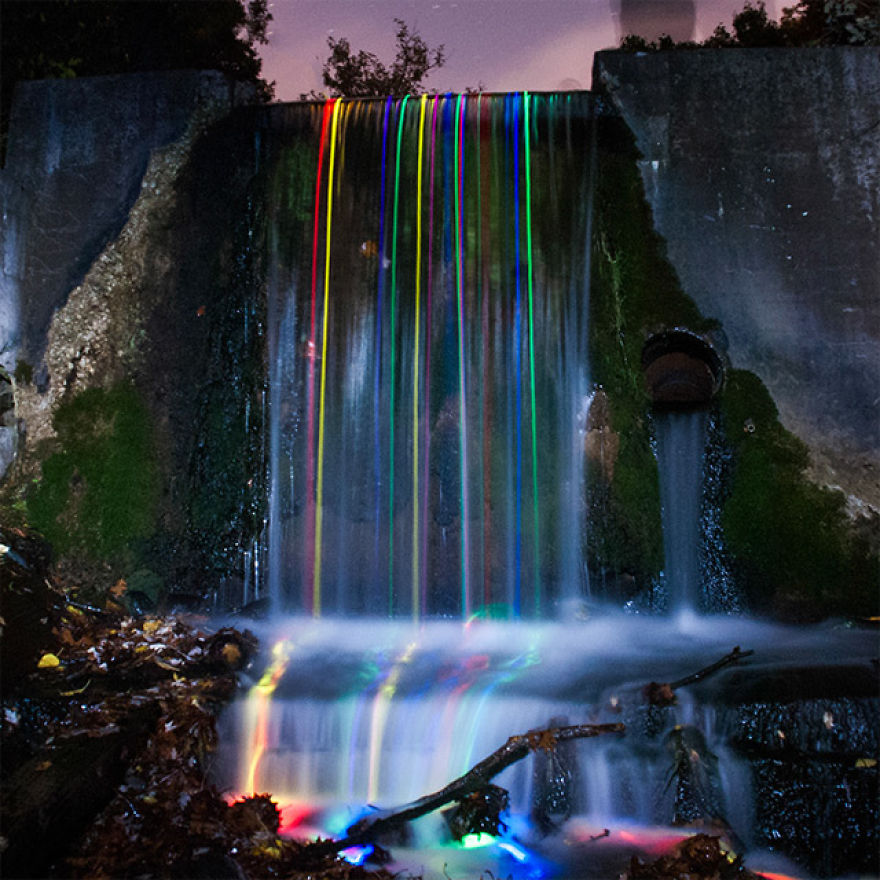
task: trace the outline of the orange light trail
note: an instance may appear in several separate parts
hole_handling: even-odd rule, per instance
[[[398,658],[384,683],[379,689],[374,700],[370,728],[368,799],[371,803],[377,799],[380,764],[381,746],[391,701],[396,691],[403,668],[411,659],[417,647],[417,643],[412,641]]]
[[[250,691],[246,708],[246,733],[244,740],[250,744],[246,753],[249,757],[241,790],[246,793],[256,793],[256,778],[259,765],[268,745],[268,721],[272,697],[277,686],[287,669],[294,646],[290,641],[280,640],[272,647],[272,661],[257,684]]]

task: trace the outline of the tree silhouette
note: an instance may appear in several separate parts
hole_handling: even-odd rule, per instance
[[[434,49],[430,49],[417,30],[411,30],[403,20],[395,18],[397,52],[393,63],[388,67],[374,54],[365,50],[353,51],[348,39],[328,37],[329,55],[322,69],[323,82],[331,97],[360,97],[389,96],[397,97],[424,92],[423,82],[430,72],[443,66],[445,62],[445,48],[443,44]],[[313,91],[302,95],[301,99],[326,97]]]
[[[800,0],[793,6],[784,8],[779,23],[770,18],[763,0],[748,1],[732,20],[732,33],[722,24],[718,25],[712,35],[701,43],[688,41],[677,44],[666,34],[657,41],[649,42],[641,36],[630,34],[623,38],[619,47],[625,51],[651,51],[705,47],[712,48],[757,48],[779,46],[799,47],[846,45],[880,45],[880,0]]]
[[[255,46],[267,43],[267,27],[272,18],[267,0],[1,0],[0,5],[0,34],[3,40],[0,55],[0,156],[15,84],[24,79],[60,78],[175,69],[219,70],[256,86],[258,94],[264,100],[271,98],[274,86],[261,78],[262,63]]]

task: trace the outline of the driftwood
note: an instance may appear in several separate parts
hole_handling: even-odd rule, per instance
[[[537,749],[552,750],[558,743],[610,733],[621,733],[626,728],[622,723],[608,724],[584,724],[529,731],[525,734],[510,737],[505,744],[473,767],[466,773],[443,788],[400,807],[376,812],[358,821],[347,830],[345,837],[338,840],[321,840],[308,847],[316,855],[335,852],[373,840],[405,823],[432,812],[449,803],[460,800],[486,787],[491,779],[503,770]]]
[[[753,650],[742,651],[739,646],[735,646],[732,651],[714,663],[678,680],[663,683],[651,682],[643,688],[643,694],[651,705],[663,706],[670,705],[675,701],[674,692],[678,689],[699,682],[723,668],[753,654]]]

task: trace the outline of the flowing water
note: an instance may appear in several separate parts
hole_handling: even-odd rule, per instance
[[[628,734],[578,741],[566,752],[564,766],[548,767],[536,756],[513,765],[492,781],[510,791],[510,832],[473,856],[451,842],[440,814],[416,821],[410,838],[390,846],[404,867],[426,865],[426,876],[441,878],[443,863],[461,865],[458,877],[476,877],[484,867],[526,876],[613,877],[602,853],[616,854],[618,871],[629,861],[619,848],[631,847],[644,856],[682,838],[671,823],[718,814],[731,826],[741,849],[754,843],[756,821],[751,769],[730,745],[744,726],[762,723],[763,711],[749,712],[717,699],[727,678],[678,691],[677,705],[663,709],[647,707],[642,692],[648,681],[673,681],[709,664],[738,644],[757,647],[759,659],[750,660],[746,680],[794,673],[815,661],[818,644],[841,664],[867,664],[877,647],[874,634],[826,626],[807,630],[721,616],[667,618],[607,613],[583,622],[509,623],[489,621],[413,623],[365,618],[358,621],[288,618],[259,630],[263,643],[276,646],[262,683],[224,719],[223,741],[238,747],[225,753],[226,781],[235,792],[271,791],[283,806],[287,831],[295,835],[339,835],[371,806],[392,807],[439,789],[500,747],[510,735],[550,725],[623,721]],[[819,698],[800,710],[796,729],[791,719],[774,721],[805,748],[829,747],[843,724],[869,731],[877,713]],[[699,751],[701,776],[686,792],[672,772],[681,754],[678,727],[686,747]],[[838,731],[827,728],[828,711],[834,711]],[[862,732],[862,747],[870,754],[871,734]],[[504,843],[525,857],[519,864]],[[555,798],[553,809],[547,807],[548,786]],[[589,838],[611,830],[601,844]],[[768,863],[753,855],[751,866]]]
[[[654,419],[663,522],[665,573],[670,611],[681,613],[701,607],[702,589],[700,559],[701,536],[700,531],[700,515],[703,492],[704,456],[707,414],[703,411],[672,411],[655,414]]]
[[[266,197],[269,217],[270,511],[265,560],[266,587],[277,609],[412,617],[483,614],[540,617],[556,602],[583,594],[583,426],[588,398],[587,330],[591,195],[591,96],[580,94],[447,96],[293,106],[266,148],[270,174]]]
[[[271,598],[273,614],[259,632],[267,651],[265,674],[224,719],[223,781],[235,792],[270,791],[285,805],[285,826],[292,834],[340,834],[370,804],[390,807],[440,788],[516,734],[551,724],[624,720],[628,735],[578,742],[557,757],[537,755],[504,771],[496,781],[511,792],[510,832],[471,858],[465,844],[451,847],[440,816],[421,818],[403,843],[407,869],[430,876],[476,876],[486,867],[501,876],[608,877],[625,867],[616,847],[634,844],[648,855],[682,836],[656,827],[707,815],[723,815],[747,846],[755,829],[751,771],[729,744],[744,722],[708,688],[682,689],[675,707],[650,708],[641,694],[647,681],[674,681],[739,646],[762,648],[756,669],[797,669],[814,661],[818,643],[841,663],[867,664],[875,642],[858,631],[789,629],[727,616],[704,616],[705,530],[700,527],[707,422],[702,414],[664,414],[655,418],[664,520],[669,617],[654,618],[591,608],[584,570],[584,432],[592,391],[587,366],[594,106],[589,94],[523,94],[335,102],[278,108],[260,146],[267,232],[268,336],[267,441],[270,491],[265,535],[249,556],[248,589]],[[683,754],[701,756],[700,773],[672,774]],[[811,723],[819,725],[830,709],[817,703]]]

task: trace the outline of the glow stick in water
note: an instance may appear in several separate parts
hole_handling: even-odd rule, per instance
[[[338,99],[333,108],[328,176],[326,234],[323,317],[322,315],[322,343],[318,445],[317,480],[315,524],[315,551],[312,610],[313,616],[319,617],[321,613],[321,574],[322,552],[323,496],[326,379],[328,338],[331,238],[334,170],[336,154],[336,140],[339,112],[343,101]]]
[[[388,610],[389,616],[393,614],[394,606],[393,556],[394,546],[393,536],[394,528],[394,499],[395,419],[394,415],[395,377],[396,289],[396,271],[398,212],[400,182],[401,148],[406,105],[409,96],[405,96],[401,102],[398,120],[398,125],[393,206],[391,285],[390,384],[390,437],[389,460],[389,515]]]
[[[430,426],[430,376],[432,317],[432,291],[434,184],[436,134],[438,100],[433,96],[432,122],[430,150],[429,199],[428,210],[427,274],[425,332],[426,343],[425,350],[425,385],[424,408],[425,416],[423,462],[423,504],[422,508],[423,524],[422,534],[423,548],[422,596],[423,614],[427,611],[428,538],[429,478]]]
[[[518,104],[516,95],[511,95],[512,123],[511,127],[513,143],[513,199],[515,262],[515,304],[514,337],[515,406],[516,432],[515,436],[516,452],[516,579],[514,601],[514,616],[519,617],[521,612],[522,556],[522,387],[521,364],[521,286],[520,241],[519,178]]]
[[[374,369],[374,495],[375,502],[374,521],[374,548],[375,568],[374,573],[378,582],[381,521],[381,440],[380,435],[382,343],[383,313],[383,298],[385,267],[385,223],[387,183],[386,179],[387,141],[389,117],[393,101],[393,97],[388,97],[385,106],[383,124],[381,170],[381,205],[378,250],[378,274],[376,338]]]
[[[492,505],[492,438],[494,379],[493,350],[489,321],[490,307],[490,239],[491,217],[490,177],[492,161],[492,145],[491,104],[489,99],[484,103],[481,94],[478,115],[478,204],[477,217],[478,227],[479,263],[481,267],[483,363],[482,369],[484,394],[483,410],[483,496],[481,505],[483,529],[483,603],[486,608],[491,604],[492,519],[491,515]],[[484,140],[486,149],[482,149]]]
[[[464,269],[463,265],[464,187],[464,120],[466,104],[466,97],[460,94],[457,99],[455,121],[455,214],[456,230],[455,234],[458,313],[459,385],[460,410],[459,417],[460,445],[462,554],[461,611],[465,619],[470,613],[470,599],[468,569],[470,555],[469,551],[467,441],[467,419],[464,329]]]
[[[392,701],[405,665],[410,662],[418,646],[417,642],[411,642],[396,660],[385,681],[379,689],[374,699],[370,721],[369,755],[368,762],[368,802],[376,802],[380,796],[379,788],[381,755],[386,723]]]
[[[318,250],[322,173],[327,131],[331,116],[335,99],[329,99],[323,106],[316,181],[312,257],[310,329],[306,355],[308,363],[307,376],[307,434],[306,457],[306,529],[305,544],[307,556],[306,577],[303,578],[304,592],[308,589],[305,585],[314,580],[314,564],[315,488],[314,484],[315,470],[314,422],[315,410],[315,377]],[[311,597],[306,594],[303,598],[303,604],[307,609],[311,603]]]
[[[423,94],[420,101],[417,171],[416,248],[415,281],[415,313],[413,387],[413,485],[412,568],[412,614],[415,622],[419,617],[419,446],[418,413],[419,409],[420,297],[422,242],[422,194],[424,126],[427,96]]]
[[[534,611],[536,615],[541,613],[540,568],[539,504],[537,470],[537,447],[534,330],[533,282],[531,207],[530,139],[529,107],[531,100],[528,92],[523,92],[524,111],[525,165],[526,189],[526,243],[528,306],[528,330],[531,418],[533,505],[534,575]]]

